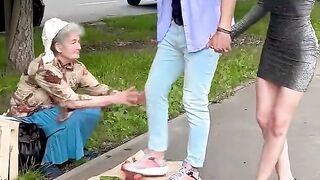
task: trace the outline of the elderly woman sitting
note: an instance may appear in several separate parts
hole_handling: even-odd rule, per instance
[[[11,99],[10,103],[10,107],[8,115],[15,117],[26,123],[34,123],[44,131],[47,138],[47,143],[44,156],[42,160],[43,164],[50,164],[54,165],[63,163],[70,159],[81,159],[84,155],[84,147],[89,137],[95,128],[101,116],[101,111],[100,107],[116,104],[124,104],[131,105],[137,102],[138,92],[131,88],[125,91],[113,91],[106,85],[99,83],[93,75],[86,69],[85,65],[78,61],[81,48],[80,43],[80,36],[83,30],[79,25],[72,23],[68,23],[56,18],[47,21],[44,26],[42,37],[45,49],[45,53],[31,62],[27,70],[21,77],[16,90]],[[75,91],[81,87],[89,93],[87,94],[77,94]],[[56,176],[61,174],[56,173]]]

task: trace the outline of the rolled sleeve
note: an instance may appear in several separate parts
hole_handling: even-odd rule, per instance
[[[88,94],[96,96],[103,95],[109,95],[112,91],[107,85],[99,83],[97,79],[84,67],[83,68],[83,75],[80,81],[80,87],[84,89],[84,90],[88,92]]]

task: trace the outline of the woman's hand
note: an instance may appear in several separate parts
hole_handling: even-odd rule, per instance
[[[220,53],[226,53],[230,51],[231,51],[231,38],[230,34],[229,34],[222,32],[217,31],[215,34],[211,35],[210,39],[209,37],[209,41],[206,47],[214,49],[215,52]]]

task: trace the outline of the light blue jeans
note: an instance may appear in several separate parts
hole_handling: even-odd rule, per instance
[[[157,52],[150,70],[149,76],[145,86],[146,100],[149,134],[149,139],[148,148],[155,151],[166,151],[168,144],[168,95],[172,85],[182,74],[184,74],[183,103],[186,113],[190,129],[189,135],[187,155],[185,161],[195,167],[202,167],[205,159],[207,143],[210,126],[210,120],[208,106],[208,96],[210,89],[212,80],[218,63],[219,55],[212,50],[207,48],[197,52],[191,53],[187,51],[184,28],[173,23],[172,24],[164,39],[159,43]]]

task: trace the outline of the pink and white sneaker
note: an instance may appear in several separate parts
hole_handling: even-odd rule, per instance
[[[182,167],[175,173],[169,177],[169,180],[201,180],[198,170],[194,168],[190,165],[184,162],[182,165]]]
[[[123,165],[123,169],[127,171],[136,173],[141,174],[144,176],[162,176],[166,175],[169,170],[168,166],[166,165],[166,161],[161,159],[157,159],[147,154],[143,157],[143,158],[132,163],[127,163]]]

